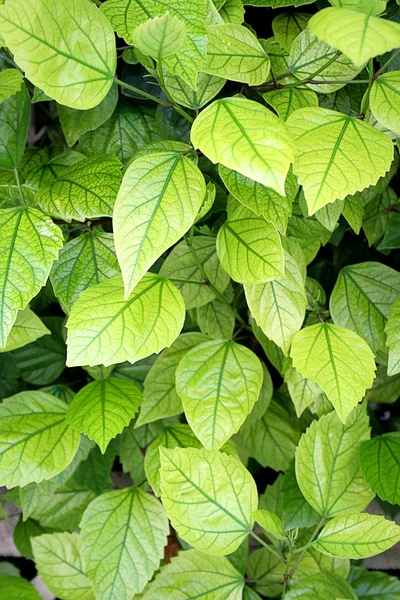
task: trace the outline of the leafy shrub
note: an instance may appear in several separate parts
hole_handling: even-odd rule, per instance
[[[270,598],[399,600],[400,582],[383,572],[367,570],[361,561],[389,549],[400,540],[400,528],[394,521],[400,501],[400,331],[399,215],[396,141],[400,134],[400,12],[395,0],[336,0],[322,1],[252,0],[245,16],[241,0],[105,0],[6,0],[0,8],[1,58],[0,85],[0,377],[0,483],[8,488],[2,497],[22,513],[13,538],[23,556],[33,561],[46,586],[62,600],[196,599],[227,600]],[[38,599],[39,594],[11,563],[0,563],[1,598]]]

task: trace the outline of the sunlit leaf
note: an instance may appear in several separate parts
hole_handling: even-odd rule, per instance
[[[167,12],[162,16],[149,19],[134,29],[132,36],[132,40],[135,47],[142,53],[159,61],[175,54],[181,49],[186,39],[186,25],[182,20]]]
[[[388,321],[385,328],[385,332],[387,336],[387,345],[389,348],[388,375],[392,376],[400,373],[400,299],[397,299],[393,304],[390,313]]]
[[[18,313],[14,324],[7,339],[7,342],[4,351],[6,352],[11,351],[31,343],[43,336],[51,333],[50,331],[36,315],[28,307]]]
[[[383,500],[396,504],[400,503],[400,462],[399,458],[400,438],[400,432],[394,432],[383,435],[377,436],[370,440],[364,442],[360,449],[360,463],[363,474],[366,480],[371,486],[372,490]]]

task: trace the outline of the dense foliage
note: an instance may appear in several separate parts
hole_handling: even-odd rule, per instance
[[[0,451],[1,519],[20,514],[13,538],[20,553],[32,562],[49,590],[61,600],[256,600],[262,598],[317,600],[400,600],[400,582],[392,574],[367,569],[369,559],[400,542],[400,527],[394,522],[400,506],[400,212],[397,145],[400,131],[400,10],[394,0],[248,0],[217,0],[2,0],[0,10]],[[11,562],[0,562],[0,599],[37,600],[41,595]]]

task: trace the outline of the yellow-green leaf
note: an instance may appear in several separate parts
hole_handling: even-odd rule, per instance
[[[370,96],[370,106],[373,113],[378,122],[390,130],[400,134],[400,71],[392,71],[382,74],[376,79],[371,89]]]
[[[162,16],[149,19],[134,29],[132,36],[132,40],[135,47],[142,53],[159,61],[175,54],[179,51],[185,42],[187,33],[185,23],[177,17],[167,12]]]
[[[23,76],[21,72],[17,69],[5,69],[0,72],[0,103],[16,93],[20,90],[23,80]]]
[[[7,339],[7,342],[4,351],[8,352],[24,346],[46,335],[51,334],[50,331],[36,315],[33,311],[26,307],[24,310],[19,311],[14,324]]]
[[[387,339],[386,343],[389,349],[388,368],[388,375],[392,376],[400,373],[400,298],[398,298],[393,304],[391,308],[389,318],[385,328]]]

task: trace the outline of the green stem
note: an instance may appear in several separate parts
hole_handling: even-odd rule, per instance
[[[318,524],[309,541],[305,546],[298,549],[299,550],[294,550],[293,554],[301,552],[299,557],[294,565],[290,571],[288,575],[288,580],[292,577],[299,565],[303,558],[305,554],[316,538],[324,525],[326,520],[326,516],[323,516]]]
[[[286,563],[286,561],[281,554],[270,545],[265,542],[265,541],[252,531],[251,536],[257,541],[265,548],[283,563]]]
[[[360,111],[361,116],[365,116],[369,106],[369,101],[371,89],[374,82],[374,74],[373,59],[372,57],[369,61],[368,70],[369,76],[368,83],[368,87],[363,97],[361,104]]]
[[[26,206],[26,204],[22,190],[21,184],[19,176],[18,169],[16,168],[14,168],[14,173],[17,185],[19,192],[21,204],[22,206]]]
[[[166,102],[157,97],[150,94],[140,89],[114,77],[114,81],[121,87],[122,87],[139,95],[149,100],[155,101],[159,104],[169,107],[170,106],[169,102]]]
[[[373,78],[374,80],[387,69],[387,68],[400,53],[400,49],[398,49],[392,56],[391,58],[386,61],[378,71],[374,74]]]

